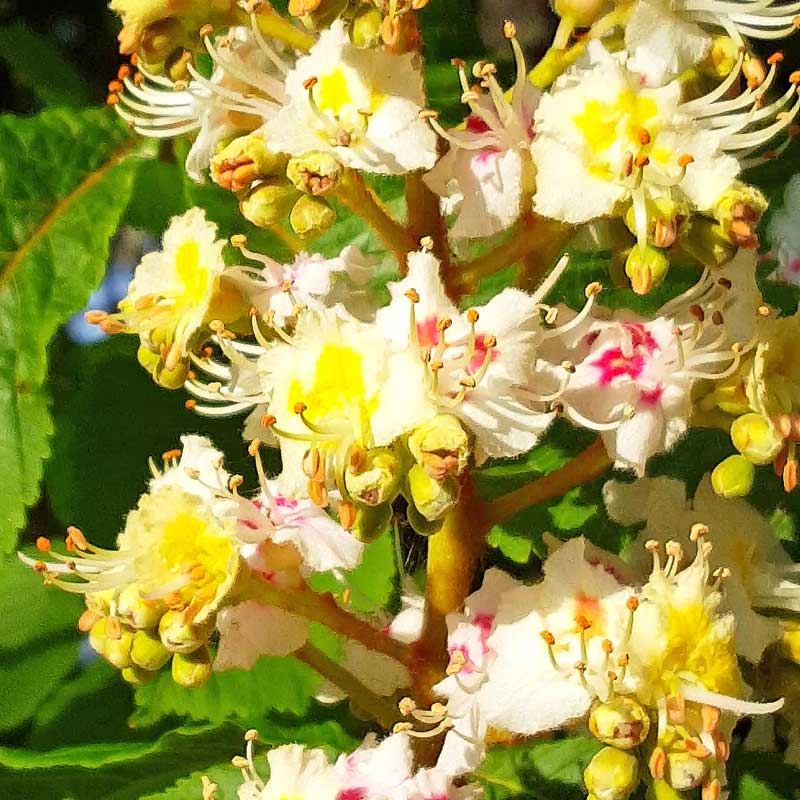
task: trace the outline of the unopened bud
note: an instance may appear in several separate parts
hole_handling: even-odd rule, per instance
[[[137,630],[133,637],[130,656],[133,663],[143,669],[150,671],[157,671],[169,661],[171,654],[156,635],[144,630]]]
[[[289,218],[290,225],[296,234],[302,238],[311,238],[322,234],[332,226],[336,219],[336,215],[332,208],[323,198],[306,195],[301,195],[291,210]]]
[[[118,638],[114,638],[110,636],[106,639],[105,645],[102,654],[113,666],[120,670],[125,668],[131,666],[131,650],[133,638],[133,631],[126,627],[122,627]]]
[[[351,531],[359,541],[366,543],[374,541],[387,530],[391,520],[392,508],[389,503],[378,507],[360,506],[357,511],[356,520]]]
[[[701,264],[712,269],[723,265],[730,261],[736,253],[737,248],[721,225],[713,220],[702,217],[694,217],[690,228],[686,236],[679,240],[681,248]]]
[[[211,632],[209,625],[194,625],[186,623],[183,613],[179,611],[169,611],[163,615],[160,621],[158,630],[161,641],[170,652],[186,654],[195,651],[207,642]]]
[[[176,653],[172,659],[171,673],[174,681],[181,686],[187,688],[196,688],[206,683],[211,674],[211,656],[207,647],[203,647],[190,654]]]
[[[650,720],[648,715],[641,705],[631,697],[623,696],[618,696],[606,702],[596,705],[589,716],[589,729],[594,736],[604,743],[625,750],[634,748],[641,744],[647,737],[650,727]]]
[[[648,245],[642,247],[635,245],[627,257],[625,271],[631,282],[631,286],[634,292],[640,295],[644,295],[663,281],[669,268],[669,261],[661,251]]]
[[[442,481],[438,481],[431,477],[420,464],[414,464],[409,471],[407,479],[410,498],[415,507],[424,518],[430,522],[441,519],[457,502],[460,494],[460,485],[457,479],[452,475],[448,476]]]
[[[638,762],[636,757],[621,750],[611,747],[604,747],[590,761],[584,772],[584,781],[589,794],[599,800],[626,800],[634,791],[638,783]]]
[[[286,168],[286,176],[298,191],[314,196],[325,195],[336,189],[341,182],[344,171],[342,164],[332,154],[312,151],[300,157],[290,159]]]
[[[376,7],[365,6],[360,9],[353,18],[350,35],[352,43],[359,48],[364,49],[376,47],[382,44],[382,31],[383,15]]]
[[[447,475],[460,475],[466,468],[470,454],[469,438],[460,421],[452,415],[440,414],[414,430],[408,440],[408,447],[415,459],[434,480],[443,481]]]
[[[117,601],[117,613],[126,624],[136,629],[155,628],[166,609],[163,603],[157,600],[147,600],[141,596],[139,584],[128,584],[120,591]]]
[[[257,134],[248,134],[235,139],[211,159],[211,174],[214,181],[223,188],[236,192],[249,189],[253,182],[260,179],[279,176],[286,167],[287,160],[285,156],[270,151],[263,137]]]
[[[146,26],[140,35],[138,54],[147,64],[163,64],[174,51],[182,44],[184,37],[184,30],[178,19],[168,17]]]
[[[717,494],[728,499],[746,496],[752,488],[755,475],[755,467],[749,460],[742,455],[731,455],[716,466],[712,473],[711,479],[713,488]]]
[[[667,753],[666,780],[673,788],[679,791],[685,791],[695,788],[701,784],[706,775],[708,770],[706,762],[684,751],[676,751]]]
[[[731,427],[731,440],[738,451],[749,461],[757,465],[765,465],[771,463],[783,447],[783,439],[770,422],[757,413],[747,413],[734,420]]]
[[[732,243],[739,247],[751,249],[758,247],[758,238],[756,234],[758,223],[767,207],[768,202],[763,194],[756,188],[740,182],[735,182],[722,196],[718,202],[713,214]]]
[[[597,19],[601,11],[605,5],[603,0],[556,0],[552,4],[553,8],[557,15],[563,19],[568,19],[572,21],[576,27],[590,27]]]
[[[294,187],[287,183],[264,183],[249,194],[240,204],[241,213],[250,222],[260,228],[268,228],[285,220],[291,212],[293,206],[300,195]]]
[[[707,56],[699,65],[699,69],[702,74],[718,80],[724,79],[731,73],[737,62],[739,51],[739,45],[727,35],[717,35],[713,37],[711,48]]]
[[[151,681],[156,677],[156,673],[142,668],[133,664],[121,670],[121,677],[129,684],[135,687],[142,685]]]
[[[368,506],[377,506],[392,502],[399,492],[402,465],[399,456],[389,447],[374,449],[366,452],[363,462],[358,464],[359,469],[354,473],[349,466],[345,473],[345,484],[348,491],[356,501]]]

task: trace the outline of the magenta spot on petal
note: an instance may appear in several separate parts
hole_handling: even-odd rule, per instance
[[[800,273],[800,256],[791,260],[787,265],[787,270],[792,273]]]
[[[251,530],[255,530],[258,528],[257,524],[250,520],[244,519],[239,519],[239,523],[243,526]]]
[[[466,130],[472,133],[487,133],[490,129],[487,123],[479,117],[475,115],[470,115],[466,121]]]
[[[500,148],[494,147],[488,147],[478,151],[474,157],[474,161],[481,165],[483,165],[495,159],[502,151]]]
[[[292,509],[298,507],[298,502],[297,500],[280,495],[276,495],[275,500],[276,505],[280,508],[288,508]]]
[[[494,623],[494,615],[486,613],[478,613],[473,620],[473,624],[481,630],[481,634],[484,644],[491,632],[492,627]]]
[[[486,335],[477,333],[475,341],[475,352],[466,369],[469,374],[477,373],[481,368],[486,358],[487,350],[485,343]],[[490,357],[490,363],[494,361],[499,354],[498,348],[495,346],[492,350]]]
[[[438,319],[435,316],[416,322],[418,340],[421,347],[433,348],[438,344],[440,333],[437,328]]]
[[[588,347],[590,347],[596,342],[600,335],[600,331],[590,331],[584,338],[584,344]]]
[[[635,353],[628,357],[624,355],[620,347],[606,349],[595,361],[589,363],[599,370],[599,384],[606,387],[617,377],[625,376],[635,379],[640,376],[644,368],[644,358],[641,354]]]
[[[660,400],[663,394],[663,387],[659,385],[650,390],[642,390],[639,397],[640,403],[644,405],[656,405]]]
[[[337,800],[363,800],[368,795],[365,787],[354,787],[340,791],[337,796]]]
[[[634,348],[644,348],[647,352],[651,354],[659,348],[656,341],[650,332],[646,330],[643,323],[625,323],[624,327],[631,338],[631,343]]]

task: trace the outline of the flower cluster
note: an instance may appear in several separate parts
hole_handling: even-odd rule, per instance
[[[110,86],[109,104],[140,135],[160,139],[191,136],[185,171],[196,181],[211,180],[241,213],[241,226],[223,236],[209,209],[193,208],[172,219],[159,250],[144,255],[118,311],[86,313],[106,333],[138,336],[138,360],[161,388],[187,392],[186,407],[202,418],[229,418],[246,442],[257,483],[250,492],[207,439],[192,435],[166,454],[111,551],[94,547],[78,528],[69,528],[64,555],[42,536],[38,554],[20,556],[49,583],[87,597],[80,625],[95,649],[133,683],[145,682],[169,662],[176,682],[197,687],[215,670],[252,667],[260,656],[294,656],[324,676],[319,702],[342,701],[390,732],[333,761],[321,750],[292,744],[269,751],[266,780],[255,766],[256,731],[248,732],[239,800],[468,800],[480,794],[471,779],[492,743],[560,731],[593,738],[598,747],[583,776],[592,800],[625,800],[643,783],[656,798],[724,796],[736,718],[780,712],[773,683],[752,681],[753,668],[772,659],[800,660],[791,614],[800,610],[798,573],[764,517],[745,501],[760,466],[772,464],[787,493],[800,481],[800,313],[783,314],[760,279],[759,226],[768,199],[745,179],[749,168],[786,150],[798,129],[800,70],[784,77],[780,52],[761,61],[748,42],[777,39],[798,28],[800,4],[770,0],[637,0],[613,5],[577,0],[554,2],[561,24],[549,54],[529,72],[514,23],[502,27],[513,57],[514,83],[505,90],[494,62],[453,60],[453,86],[466,110],[461,123],[428,106],[417,14],[425,0],[290,0],[286,17],[265,2],[113,0],[123,22],[120,51],[132,57]],[[633,545],[607,553],[581,536],[565,541],[546,535],[550,556],[523,581],[492,565],[478,577],[488,533],[518,512],[599,477],[612,467],[628,475],[604,484],[608,525],[643,527]],[[551,474],[488,501],[479,491],[481,468],[528,455],[538,471],[541,440],[594,432],[595,444]],[[394,533],[403,608],[359,615],[350,608],[350,580],[371,542]],[[690,499],[683,481],[653,476],[653,461],[701,426],[728,431],[732,455],[710,469]],[[798,285],[797,181],[766,230],[777,266],[769,280]],[[424,595],[402,568],[414,534],[428,538]],[[335,658],[315,648],[311,623],[323,624],[341,637]],[[381,193],[403,184],[406,205]]]

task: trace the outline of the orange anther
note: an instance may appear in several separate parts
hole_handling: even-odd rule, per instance
[[[703,760],[711,756],[711,751],[699,741],[692,738],[687,738],[684,743],[687,753],[699,759]]]
[[[108,91],[111,93],[119,93],[123,91],[124,87],[122,83],[118,80],[112,80],[108,85]]]
[[[107,96],[106,103],[109,106],[114,106],[120,103],[119,96],[113,93]]]
[[[205,38],[211,35],[214,30],[214,26],[210,24],[206,24],[201,27],[199,31],[199,35],[201,38]]]
[[[578,615],[575,619],[576,624],[578,628],[585,631],[592,627],[592,624],[586,616],[582,615]]]
[[[648,765],[652,777],[656,780],[662,780],[664,776],[666,767],[666,753],[662,748],[656,747],[650,757]]]
[[[275,425],[277,421],[276,417],[269,414],[264,414],[260,419],[260,423],[262,427],[269,428]]]
[[[637,138],[641,145],[645,146],[651,143],[651,136],[648,130],[644,128],[640,128],[637,132]]]
[[[117,74],[117,78],[121,81],[128,77],[131,73],[131,69],[129,65],[124,64],[119,67]]]
[[[74,526],[68,526],[67,531],[67,535],[77,549],[83,551],[88,550],[88,543],[82,531],[78,528]]]
[[[555,638],[550,631],[541,631],[540,635],[547,645],[552,646],[555,644]]]
[[[318,82],[318,78],[315,76],[311,76],[303,82],[303,88],[307,90],[311,90]]]
[[[776,65],[784,60],[784,55],[781,51],[777,51],[767,58],[767,63],[770,65]]]
[[[34,571],[40,574],[43,574],[47,572],[47,566],[42,560],[37,560],[33,567]]]
[[[678,164],[681,168],[685,168],[695,160],[693,156],[689,154],[682,154],[678,159]]]
[[[701,792],[701,800],[718,800],[721,793],[721,784],[719,779],[715,778],[708,783],[703,785]]]
[[[649,164],[649,157],[643,154],[640,154],[635,157],[634,162],[635,166],[642,168]]]
[[[307,409],[307,405],[301,401],[294,404],[293,410],[295,414],[303,414]]]
[[[184,405],[187,410],[192,410],[196,407],[197,403],[196,399],[190,398],[185,401]]]
[[[721,716],[721,710],[712,706],[704,705],[701,708],[701,715],[703,730],[707,732],[713,732],[718,727]]]
[[[36,548],[41,552],[49,552],[51,548],[51,543],[49,538],[43,536],[39,536],[36,540]]]
[[[639,601],[637,597],[631,596],[626,603],[626,607],[632,612],[636,611],[639,606]]]
[[[251,457],[255,457],[258,453],[260,449],[261,445],[260,439],[256,438],[249,443],[248,448],[248,453]]]
[[[167,461],[180,458],[182,454],[181,450],[176,448],[166,451],[162,454],[162,460]]]
[[[607,654],[611,654],[614,649],[613,643],[608,639],[604,639],[602,642],[602,647],[603,651]]]
[[[478,321],[479,317],[479,313],[475,308],[471,308],[466,312],[467,319],[470,324],[474,324]]]

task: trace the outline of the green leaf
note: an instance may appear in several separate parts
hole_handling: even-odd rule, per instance
[[[243,780],[241,770],[237,769],[229,762],[213,766],[205,770],[198,771],[187,777],[180,779],[172,786],[164,790],[142,797],[141,800],[199,800],[204,775],[217,786],[216,800],[237,800],[237,791]]]
[[[496,747],[489,750],[483,763],[474,775],[484,786],[486,800],[502,800],[506,798],[523,796],[532,800],[550,800],[557,797],[561,800],[584,800],[585,794],[582,784],[583,771],[591,758],[603,746],[595,739],[574,737],[555,741],[527,743],[522,745]]]
[[[162,671],[154,681],[138,688],[136,692],[137,709],[131,720],[134,725],[149,726],[171,716],[194,721],[220,723],[234,719],[244,727],[255,726],[269,713],[288,713],[300,716],[309,712],[312,707],[312,696],[322,679],[310,667],[290,657],[283,658],[263,657],[248,671],[236,669],[213,674],[206,684],[196,689],[188,690],[175,684],[168,670]]]
[[[356,612],[369,613],[387,606],[397,586],[397,574],[392,531],[387,531],[375,541],[366,546],[361,564],[355,569],[344,574],[344,581],[339,582],[332,573],[313,575],[310,580],[312,587],[319,592],[341,593],[346,587],[351,590],[349,608]]]
[[[75,640],[62,640],[56,643],[44,642],[15,656],[11,662],[3,665],[0,671],[0,702],[4,711],[0,717],[0,733],[13,730],[31,718],[44,700],[57,689],[59,683],[75,668],[79,641]]]
[[[25,566],[15,557],[10,557],[0,562],[0,663],[13,660],[12,653],[43,641],[50,641],[65,634],[74,635],[75,625],[83,607],[81,599],[44,584],[41,577]]]
[[[0,56],[13,80],[29,89],[44,105],[60,105],[78,107],[86,106],[89,101],[87,88],[78,71],[56,51],[53,38],[46,38],[33,31],[21,20],[0,27]]]
[[[15,533],[24,521],[25,508],[36,499],[52,426],[48,410],[49,398],[44,382],[47,371],[46,347],[61,322],[80,309],[103,275],[111,239],[130,198],[138,141],[106,110],[69,111],[53,110],[32,118],[0,117],[0,185],[4,186],[0,206],[0,251],[3,255],[0,277],[0,468],[5,487],[0,500],[0,553],[14,548]]]

